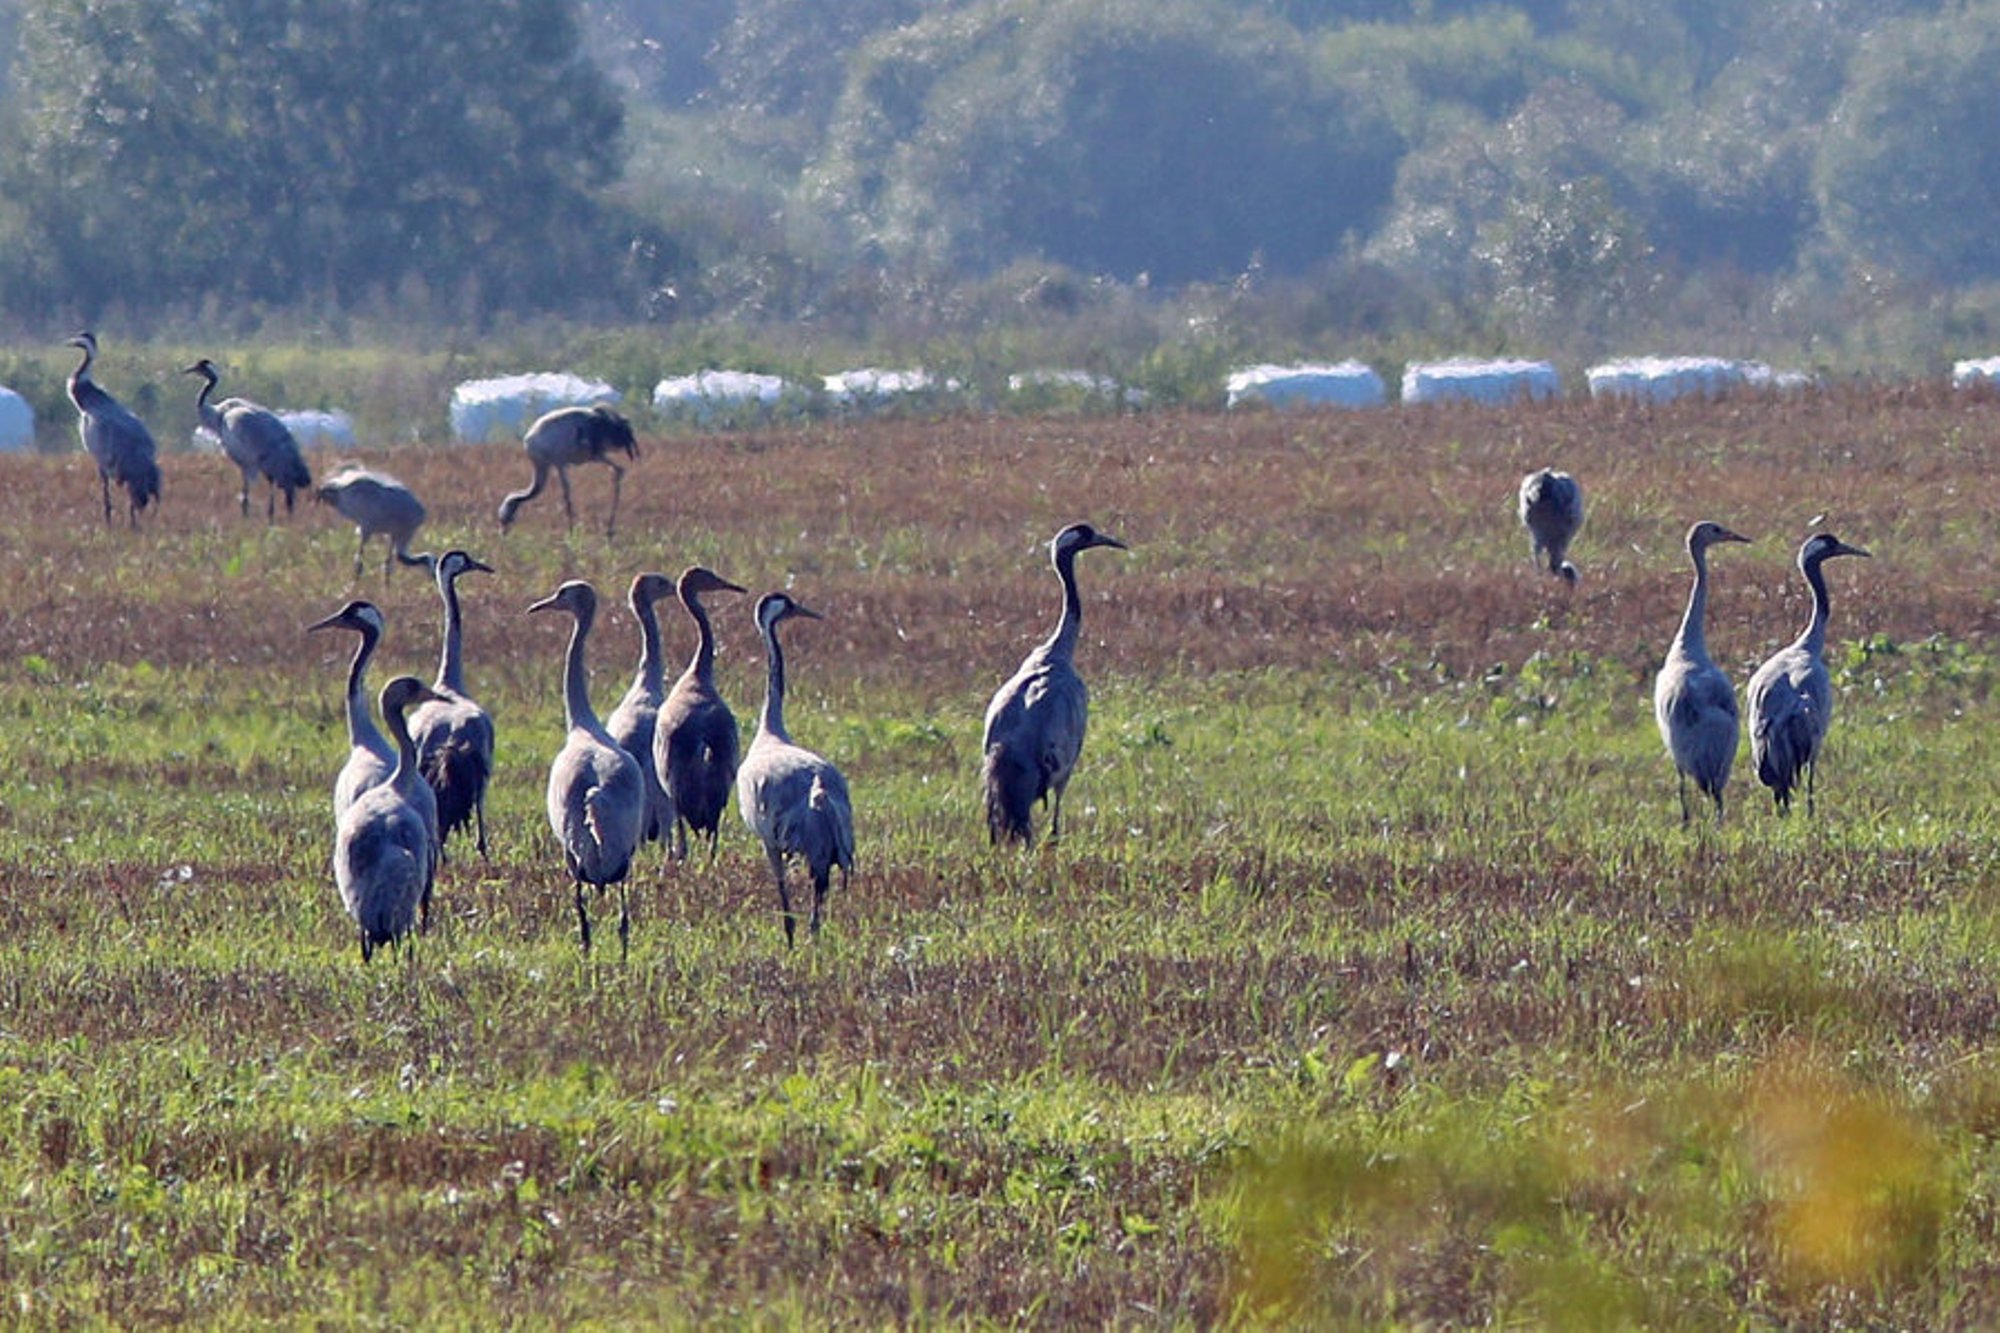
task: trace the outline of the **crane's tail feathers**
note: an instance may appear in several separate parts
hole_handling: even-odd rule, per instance
[[[444,839],[471,824],[490,777],[489,764],[479,750],[469,743],[451,740],[424,753],[420,767],[423,777],[432,788],[436,799],[440,838]]]
[[[1006,842],[1033,843],[1031,810],[1041,785],[1038,769],[1009,752],[1004,745],[996,743],[988,748],[982,773],[990,838],[995,844]]]

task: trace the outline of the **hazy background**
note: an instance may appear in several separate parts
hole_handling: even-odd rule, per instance
[[[1198,348],[1218,356],[1705,352],[1838,369],[1925,370],[2000,346],[2000,5],[1853,0],[1546,0],[1509,4],[1368,0],[210,0],[0,0],[0,339],[39,343],[89,321],[129,335],[413,340],[486,336],[530,326],[650,328],[681,363],[975,344],[988,355],[1116,367]]]

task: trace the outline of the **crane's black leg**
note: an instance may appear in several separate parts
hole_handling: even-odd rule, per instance
[[[772,853],[770,858],[776,880],[788,948],[793,946],[795,938],[796,920],[792,907],[782,854]]]
[[[1682,822],[1684,828],[1690,821],[1691,817],[1686,793],[1687,787],[1687,777],[1685,772],[1680,772],[1679,777],[1679,794]]]
[[[622,881],[619,886],[620,894],[620,912],[619,933],[621,948],[621,964],[629,960],[629,940],[630,924],[629,901],[629,886]]]
[[[607,522],[606,536],[609,541],[614,535],[622,484],[623,469],[608,458],[604,460],[613,472],[613,491],[609,518]]]
[[[813,907],[808,930],[815,938],[821,929],[823,915],[823,905],[827,895],[831,871],[830,866],[818,870],[813,876],[814,896]]]
[[[591,930],[584,892],[584,884],[578,880],[574,886],[574,902],[579,924],[582,951],[587,957],[591,944]]]
[[[568,480],[566,468],[557,468],[557,475],[560,485],[568,527],[573,528],[575,523],[575,515],[570,484]]]
[[[112,503],[109,491],[108,473],[100,469],[100,479],[102,494],[104,520],[107,526],[111,525],[113,521]]]

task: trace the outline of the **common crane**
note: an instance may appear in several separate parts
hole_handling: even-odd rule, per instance
[[[713,592],[743,593],[747,590],[698,565],[684,569],[676,584],[677,597],[697,627],[698,641],[692,657],[660,707],[650,764],[672,803],[677,819],[673,830],[676,856],[686,856],[689,834],[706,835],[712,860],[717,846],[719,828],[735,785],[740,743],[737,722],[714,682],[715,636],[701,595]]]
[[[606,529],[607,538],[614,533],[624,469],[609,455],[622,450],[631,459],[638,458],[638,445],[630,422],[606,405],[561,407],[540,417],[528,428],[523,443],[535,471],[529,488],[505,495],[497,513],[503,530],[511,524],[520,506],[541,494],[552,469],[559,480],[568,526],[574,528],[576,518],[567,471],[573,464],[602,463],[613,471],[612,499]]]
[[[410,726],[418,748],[420,770],[435,796],[442,840],[476,821],[476,846],[482,858],[488,855],[483,804],[494,761],[495,733],[490,715],[468,694],[463,669],[462,620],[456,582],[465,572],[493,572],[492,567],[456,548],[435,559],[435,579],[444,608],[439,667],[432,689],[436,699],[413,712]]]
[[[241,473],[240,512],[248,516],[250,487],[260,474],[268,481],[267,521],[274,519],[276,495],[282,489],[289,514],[293,512],[295,493],[310,489],[312,477],[295,437],[279,416],[266,407],[236,396],[212,404],[209,400],[219,381],[219,372],[212,361],[203,357],[181,373],[198,375],[205,381],[195,403],[201,425],[216,437],[224,453]]]
[[[1052,803],[1050,838],[1059,838],[1062,797],[1081,753],[1087,725],[1088,702],[1086,685],[1073,664],[1081,629],[1082,607],[1075,579],[1075,559],[1080,552],[1097,547],[1127,549],[1124,543],[1081,522],[1063,528],[1050,542],[1051,561],[1061,582],[1064,601],[1058,624],[1049,638],[1029,653],[1013,676],[995,693],[985,713],[982,776],[990,841],[1033,842],[1031,808],[1037,800]]]
[[[796,921],[786,878],[786,860],[795,854],[805,863],[813,884],[814,901],[808,929],[816,936],[821,926],[833,866],[841,868],[844,887],[855,863],[852,809],[846,780],[831,762],[790,740],[783,718],[785,671],[776,626],[792,617],[821,618],[783,592],[765,595],[755,607],[755,618],[765,644],[768,671],[767,688],[755,735],[736,775],[740,816],[763,844],[776,881],[788,947],[794,943]]]
[[[574,580],[566,582],[552,595],[529,606],[528,611],[563,610],[575,619],[565,658],[564,692],[566,739],[551,766],[547,788],[547,813],[574,883],[574,898],[583,952],[588,953],[592,935],[584,888],[619,885],[621,958],[629,954],[629,892],[626,881],[645,820],[645,787],[638,763],[606,731],[590,705],[584,648],[597,611],[597,595],[590,583]]]
[[[430,688],[411,676],[392,679],[382,690],[381,709],[396,747],[397,761],[388,778],[361,793],[338,821],[334,857],[335,880],[346,908],[357,924],[363,962],[368,962],[377,946],[396,943],[411,930],[430,894],[438,852],[418,794],[424,788],[404,714],[409,705],[432,698]]]
[[[315,493],[321,502],[330,504],[357,526],[358,538],[355,560],[355,579],[361,576],[365,546],[370,537],[381,534],[390,546],[383,565],[385,586],[392,562],[432,569],[432,560],[425,554],[412,554],[408,547],[426,516],[426,509],[409,488],[387,474],[356,465],[351,465],[324,479]]]
[[[1519,490],[1519,517],[1530,534],[1534,555],[1546,558],[1548,571],[1574,586],[1578,579],[1578,570],[1567,558],[1567,549],[1584,520],[1584,504],[1580,485],[1567,473],[1545,468],[1523,477]]]
[[[81,441],[99,472],[105,522],[112,523],[111,485],[114,481],[125,488],[128,498],[128,523],[136,529],[138,513],[160,497],[161,479],[155,442],[144,422],[93,381],[90,371],[98,349],[95,334],[86,330],[67,340],[66,344],[81,350],[83,359],[67,379],[67,394],[78,412]]]
[[[1813,608],[1806,628],[1795,641],[1760,665],[1747,688],[1753,756],[1760,782],[1771,789],[1779,813],[1789,814],[1792,795],[1803,776],[1809,815],[1814,813],[1814,784],[1818,757],[1831,722],[1833,701],[1830,677],[1822,656],[1831,603],[1821,566],[1828,559],[1841,556],[1869,557],[1868,550],[1846,544],[1830,533],[1820,532],[1805,541],[1796,560],[1812,594]]]
[[[1681,624],[1656,678],[1654,705],[1660,733],[1679,774],[1679,793],[1683,825],[1692,819],[1686,789],[1691,776],[1701,793],[1713,799],[1718,825],[1723,820],[1725,791],[1739,740],[1739,711],[1732,681],[1709,657],[1704,639],[1709,577],[1706,552],[1716,543],[1746,543],[1750,540],[1717,523],[1704,520],[1693,525],[1686,535],[1686,548],[1694,569],[1694,579]]]
[[[672,592],[674,585],[662,574],[647,572],[635,577],[628,591],[628,601],[641,632],[641,651],[634,679],[623,698],[606,721],[606,730],[639,764],[646,791],[646,815],[641,842],[670,841],[678,820],[672,800],[655,771],[653,763],[656,729],[665,689],[660,630],[654,603]]]

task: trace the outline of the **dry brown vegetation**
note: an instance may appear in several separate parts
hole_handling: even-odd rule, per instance
[[[344,649],[300,629],[358,591],[390,614],[389,669],[430,673],[436,596],[412,570],[349,582],[353,534],[322,508],[270,527],[236,517],[233,472],[215,457],[169,457],[164,508],[135,534],[94,521],[95,480],[81,456],[0,460],[0,710],[11,769],[0,791],[0,1279],[24,1319],[925,1323],[1977,1323],[2000,1306],[1988,1139],[2000,1116],[1992,865],[2000,862],[1983,741],[1995,612],[1996,404],[1912,389],[1670,407],[875,423],[650,441],[628,480],[616,545],[598,535],[607,477],[575,474],[582,527],[565,539],[554,495],[499,533],[491,511],[524,470],[517,448],[373,455],[428,500],[431,544],[464,544],[500,571],[465,583],[470,681],[501,727],[493,862],[455,852],[440,930],[408,959],[361,968],[324,872]],[[863,871],[817,946],[784,952],[761,859],[733,825],[717,866],[643,867],[631,966],[580,964],[540,809],[541,768],[557,743],[559,634],[519,612],[569,575],[621,592],[631,573],[700,561],[755,589],[784,585],[829,618],[791,636],[795,731],[846,767],[861,815]],[[1848,674],[1824,820],[1777,825],[1739,764],[1732,828],[1683,836],[1644,696],[1686,591],[1680,534],[1706,516],[1759,539],[1719,560],[1712,644],[1745,670],[1806,617],[1791,555],[1816,526],[1875,549],[1838,570],[1835,640],[1882,645]],[[1018,857],[987,852],[971,787],[979,709],[1056,609],[1042,542],[1087,517],[1135,548],[1085,557],[1086,669],[1099,700],[1068,845]],[[1533,569],[1511,508],[1519,474],[1552,461],[1583,478],[1590,508],[1575,595]],[[720,600],[726,691],[746,718],[762,685],[747,609]],[[622,611],[594,642],[596,696],[608,710],[635,654]],[[1829,1242],[1802,1215],[1856,1216]]]

